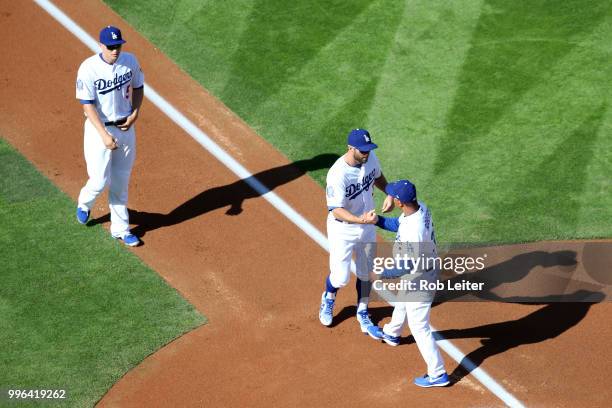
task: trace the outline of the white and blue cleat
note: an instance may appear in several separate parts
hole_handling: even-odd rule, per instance
[[[357,312],[356,317],[360,325],[360,328],[362,332],[366,335],[368,334],[368,328],[374,325],[370,318],[370,316],[367,309],[359,312]]]
[[[135,235],[130,232],[129,232],[122,237],[118,236],[113,236],[113,238],[118,239],[123,241],[126,246],[134,247],[138,246],[141,242]]]
[[[446,372],[436,377],[429,377],[427,374],[421,377],[414,378],[414,384],[420,387],[426,387],[424,388],[433,387],[443,387],[449,385],[450,381],[449,377]]]
[[[76,217],[77,221],[81,224],[86,224],[88,221],[90,215],[90,211],[88,210],[84,210],[79,207],[77,207],[76,212]]]
[[[325,326],[329,326],[332,324],[333,316],[333,311],[335,300],[333,299],[328,299],[326,296],[326,292],[323,292],[321,302],[319,313],[319,319],[321,323]]]
[[[375,325],[371,325],[373,326],[368,327],[367,331],[370,336],[371,337],[377,340],[381,340],[388,344],[392,346],[398,346],[400,343],[400,336],[392,336],[387,334],[379,327]]]

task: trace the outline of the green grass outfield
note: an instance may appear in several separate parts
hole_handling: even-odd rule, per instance
[[[153,7],[145,0],[105,0],[109,5],[293,161],[324,153],[342,153],[347,132],[351,127],[366,127],[371,131],[388,179],[409,178],[416,182],[421,198],[431,206],[440,240],[448,242],[507,242],[612,236],[612,192],[609,185],[612,166],[611,68],[612,4],[609,0],[571,0],[556,2],[539,0],[391,1],[360,0],[346,1],[316,0],[289,2],[277,0],[184,1],[160,0]],[[310,173],[320,183],[324,183],[325,169]]]
[[[162,346],[206,320],[173,289],[100,226],[84,227],[76,222],[74,203],[42,176],[4,140],[0,139],[0,257],[2,261],[0,294],[0,388],[50,388],[67,389],[68,399],[63,406],[90,407],[131,368]],[[23,401],[8,406],[32,406]],[[3,394],[0,398],[0,407],[8,403]]]

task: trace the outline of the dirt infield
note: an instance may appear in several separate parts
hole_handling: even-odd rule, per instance
[[[145,245],[133,251],[209,318],[210,323],[180,338],[153,355],[119,381],[100,402],[100,406],[368,406],[395,407],[401,404],[421,406],[503,406],[502,402],[446,355],[447,369],[459,382],[446,389],[425,390],[412,386],[411,378],[426,371],[415,344],[407,337],[398,348],[389,348],[362,335],[354,319],[353,288],[340,292],[334,328],[324,329],[317,320],[318,303],[327,269],[327,253],[146,100],[137,129],[138,151],[130,192],[132,220]],[[605,380],[612,375],[609,347],[612,343],[611,307],[609,303],[506,304],[489,302],[467,303],[448,302],[433,308],[431,323],[510,392],[529,406],[606,406],[612,395]],[[4,2],[0,11],[0,34],[19,46],[5,47],[0,82],[4,103],[0,106],[0,133],[71,197],[75,198],[86,177],[82,148],[82,112],[73,95],[77,67],[91,52],[40,8],[31,2]],[[93,36],[107,23],[122,27],[128,50],[138,55],[148,82],[228,152],[319,229],[325,231],[324,191],[215,99],[105,6],[95,1],[73,2],[63,0],[55,3]],[[528,273],[564,273],[566,264],[541,262],[562,250],[581,262],[583,242],[514,246],[500,262]],[[333,156],[304,157],[300,169],[329,167]],[[101,197],[91,216],[107,224],[106,197]],[[381,303],[372,308],[375,319],[389,318],[391,308]],[[67,222],[74,222],[72,213],[66,215]]]

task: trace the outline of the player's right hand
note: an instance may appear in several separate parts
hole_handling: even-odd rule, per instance
[[[106,148],[110,150],[114,150],[117,149],[118,145],[117,144],[117,140],[110,135],[109,134],[105,134],[105,136],[103,136],[103,142]]]

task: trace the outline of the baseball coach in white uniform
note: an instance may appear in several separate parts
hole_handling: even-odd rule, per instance
[[[413,281],[431,282],[437,279],[439,272],[433,261],[437,258],[437,251],[434,227],[431,213],[425,204],[417,200],[416,187],[408,180],[401,180],[387,184],[386,191],[394,200],[394,204],[402,210],[402,214],[397,218],[374,217],[376,225],[386,230],[397,232],[393,250],[394,257],[404,255],[412,259],[421,258],[421,262],[411,263],[411,270],[406,271]],[[375,339],[382,340],[393,347],[399,345],[401,332],[407,322],[419,350],[427,365],[427,374],[414,379],[414,383],[421,387],[437,387],[449,385],[450,381],[445,369],[444,364],[430,327],[430,313],[434,292],[428,291],[423,292],[406,290],[401,301],[391,302],[394,307],[391,321],[382,328],[373,325],[368,328],[368,334]]]

